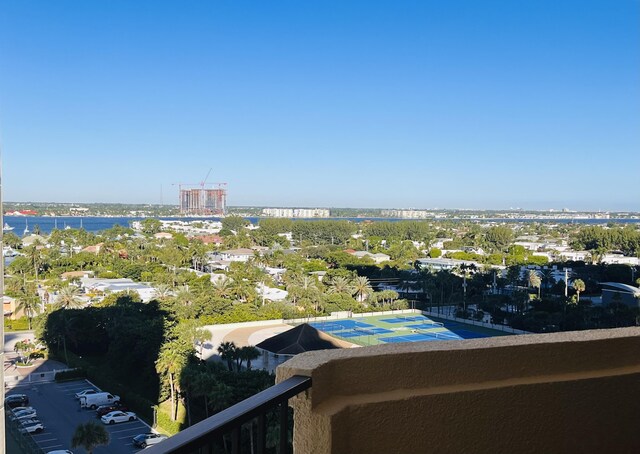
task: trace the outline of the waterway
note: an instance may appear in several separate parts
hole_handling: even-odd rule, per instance
[[[13,228],[13,232],[19,236],[22,236],[26,227],[32,232],[37,225],[42,233],[50,233],[54,228],[63,229],[67,227],[72,228],[83,228],[90,232],[98,232],[118,225],[128,227],[133,221],[145,219],[138,217],[63,217],[5,216],[4,221]],[[530,219],[526,218],[518,219],[485,218],[481,219],[459,219],[481,223],[492,222],[525,223],[541,222],[555,224],[570,224],[568,223],[595,225],[604,225],[608,223],[631,224],[640,224],[640,219]],[[372,221],[386,221],[395,222],[407,219],[391,218],[373,218],[327,218],[314,220],[346,220],[355,222]],[[187,218],[182,217],[178,218],[159,218],[165,220],[199,221],[206,220],[220,221],[222,218]],[[261,218],[256,217],[246,217],[251,222],[256,225]]]

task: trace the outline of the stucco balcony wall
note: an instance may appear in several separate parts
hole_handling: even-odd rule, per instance
[[[394,344],[353,349],[312,352],[299,355],[277,368],[277,380],[281,381],[294,375],[312,376],[312,388],[293,399],[295,415],[294,450],[295,454],[318,453],[601,453],[640,453],[640,328],[619,329],[502,337],[463,341]]]

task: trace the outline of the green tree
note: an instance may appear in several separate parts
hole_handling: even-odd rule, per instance
[[[333,278],[329,284],[328,292],[334,294],[339,294],[341,293],[350,295],[350,296],[354,294],[354,288],[351,283],[346,277],[341,276],[337,276]]]
[[[171,404],[172,406],[172,420],[175,421],[177,417],[177,410],[176,399],[178,391],[178,378],[187,361],[186,357],[179,347],[176,342],[171,342],[164,345],[156,362],[156,369],[159,374],[166,374],[169,379]]]
[[[373,293],[373,289],[370,284],[370,282],[368,278],[364,276],[357,276],[352,283],[354,291],[357,301],[362,302],[366,300],[368,296]]]
[[[110,441],[110,437],[108,432],[104,427],[104,426],[95,422],[89,422],[78,425],[72,437],[71,444],[73,448],[82,447],[86,450],[88,454],[91,454],[96,447],[102,445],[108,445]]]
[[[237,233],[248,223],[245,219],[239,216],[229,216],[222,219],[222,223],[223,229],[233,231]]]
[[[236,356],[237,347],[234,342],[223,342],[218,346],[217,350],[220,355],[221,359],[226,362],[229,369],[231,372],[233,369],[233,362]]]
[[[252,366],[251,362],[256,359],[260,357],[260,353],[258,349],[253,346],[247,346],[240,348],[238,354],[241,361],[246,361],[248,371],[251,370],[251,366]]]
[[[143,233],[152,235],[161,231],[162,223],[157,219],[152,218],[148,218],[141,221],[141,228]]]
[[[74,285],[70,285],[60,289],[57,297],[56,302],[57,307],[64,309],[78,309],[83,307],[84,305],[83,301],[80,298],[80,289]]]
[[[572,286],[576,292],[577,296],[577,300],[579,303],[580,297],[580,293],[585,291],[586,287],[584,281],[580,279],[575,279],[572,284]]]
[[[537,289],[538,299],[540,299],[541,279],[540,275],[534,270],[529,270],[528,275],[528,282],[529,286],[534,288]]]
[[[36,293],[24,292],[18,299],[18,304],[16,308],[18,312],[22,312],[28,319],[29,326],[29,330],[31,330],[32,324],[32,319],[40,312],[41,308],[41,304],[40,299]]]

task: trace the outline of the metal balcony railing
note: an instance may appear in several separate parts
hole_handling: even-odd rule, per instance
[[[289,450],[289,422],[288,399],[311,387],[311,377],[294,376],[259,393],[182,431],[166,440],[145,450],[145,454],[189,454],[193,453],[210,454],[215,453],[215,446],[221,444],[224,436],[230,437],[230,449],[232,454],[239,454],[241,450],[241,429],[244,424],[257,420],[257,437],[255,445],[255,454],[265,454],[267,447],[267,414],[273,410],[277,410],[279,425],[279,440],[276,452],[280,454],[287,454]]]

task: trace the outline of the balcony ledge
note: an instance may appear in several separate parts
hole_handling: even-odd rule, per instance
[[[353,349],[312,352],[299,355],[280,366],[277,371],[277,382],[295,375],[310,376],[313,381],[313,388],[292,400],[295,411],[294,447],[295,453],[387,452],[391,453],[448,452],[636,452],[640,445],[640,412],[636,403],[640,401],[640,327],[616,329],[501,337],[460,341],[393,344]]]

